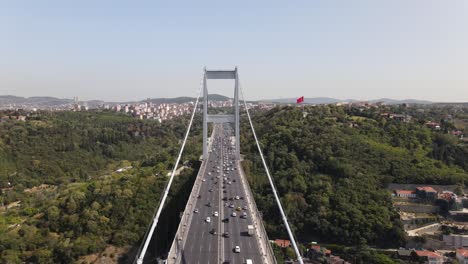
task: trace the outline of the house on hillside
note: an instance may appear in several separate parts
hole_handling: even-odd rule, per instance
[[[425,125],[429,128],[435,129],[436,130],[440,130],[441,128],[439,123],[430,121],[428,122],[426,122]]]
[[[285,248],[290,247],[291,243],[289,240],[277,239],[275,239],[274,243],[278,246],[282,248]]]
[[[415,198],[417,197],[416,192],[415,190],[395,190],[394,193],[396,197],[403,198]]]
[[[431,264],[443,264],[443,256],[435,252],[426,250],[414,250],[412,254],[413,260],[420,262],[418,263]]]

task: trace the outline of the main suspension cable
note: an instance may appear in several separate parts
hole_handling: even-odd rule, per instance
[[[257,137],[251,118],[247,105],[242,87],[239,81],[240,89],[247,115],[256,144],[264,167],[271,187],[276,201],[284,224],[288,233],[291,242],[295,252],[298,260],[300,264],[304,264],[303,263],[302,257],[295,241],[295,239],[282,206],[280,199],[278,195],[272,178],[266,163],[259,143]]]
[[[145,241],[139,255],[137,255],[137,264],[142,264],[147,250],[160,216],[169,192],[178,166],[188,137],[193,121],[201,94],[203,86],[203,77],[202,79],[198,95],[194,106],[189,124],[185,134],[185,136],[178,155],[177,159],[175,163],[169,180],[164,191],[163,196],[159,205],[159,207],[154,218],[151,226],[149,230],[146,235]]]

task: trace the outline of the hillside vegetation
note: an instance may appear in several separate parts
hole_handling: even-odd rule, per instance
[[[381,247],[398,247],[404,243],[404,235],[398,215],[392,207],[390,194],[385,188],[390,183],[462,184],[468,180],[468,148],[464,145],[459,144],[456,138],[446,133],[448,124],[439,131],[434,131],[424,126],[424,121],[417,119],[407,123],[382,117],[379,109],[362,111],[333,106],[305,107],[308,114],[305,118],[301,108],[289,107],[277,107],[267,112],[258,112],[252,117],[268,164],[290,221],[299,240],[303,242],[315,241],[353,246],[373,245]],[[257,204],[262,213],[270,238],[288,238],[277,208],[247,122],[244,120],[242,127],[243,152],[247,154],[244,166],[253,190]],[[397,106],[388,111],[400,111]]]
[[[81,256],[102,251],[109,244],[117,246],[137,246],[144,235],[160,199],[161,194],[167,180],[166,174],[172,166],[188,121],[180,119],[160,124],[154,121],[141,121],[130,117],[106,113],[68,113],[41,114],[25,122],[10,122],[0,124],[0,169],[0,181],[3,188],[2,202],[6,205],[16,202],[21,206],[7,209],[2,207],[0,214],[0,263],[69,263]],[[184,207],[188,191],[198,170],[197,163],[200,147],[199,129],[195,128],[195,132],[188,143],[183,160],[192,160],[193,168],[186,169],[176,178],[170,200],[171,206],[165,213],[160,226],[167,236],[159,245],[167,248],[171,236],[178,224],[179,209]],[[119,168],[124,168],[123,172],[115,172]]]

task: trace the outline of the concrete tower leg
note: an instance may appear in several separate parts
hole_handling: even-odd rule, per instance
[[[208,107],[208,97],[207,82],[206,69],[204,70],[203,85],[203,160],[206,160],[208,157],[208,151],[207,147],[208,143],[207,137],[208,131],[208,111],[207,113]]]
[[[235,146],[236,150],[235,151],[235,155],[237,160],[240,160],[240,130],[239,125],[240,127],[239,107],[239,84],[237,66],[235,69],[235,83],[234,100],[235,120]]]

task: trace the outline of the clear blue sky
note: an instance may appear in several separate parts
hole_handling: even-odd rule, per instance
[[[203,66],[214,69],[239,67],[243,86],[249,99],[299,97],[297,96],[366,99],[389,97],[398,99],[413,98],[440,101],[468,101],[468,0],[437,1],[429,0],[348,1],[318,0],[296,1],[192,1],[40,0],[6,0],[0,2],[0,93],[24,96],[46,95],[70,98],[77,95],[82,99],[129,100],[156,97],[195,96]],[[211,82],[209,91],[230,95],[229,83]]]

